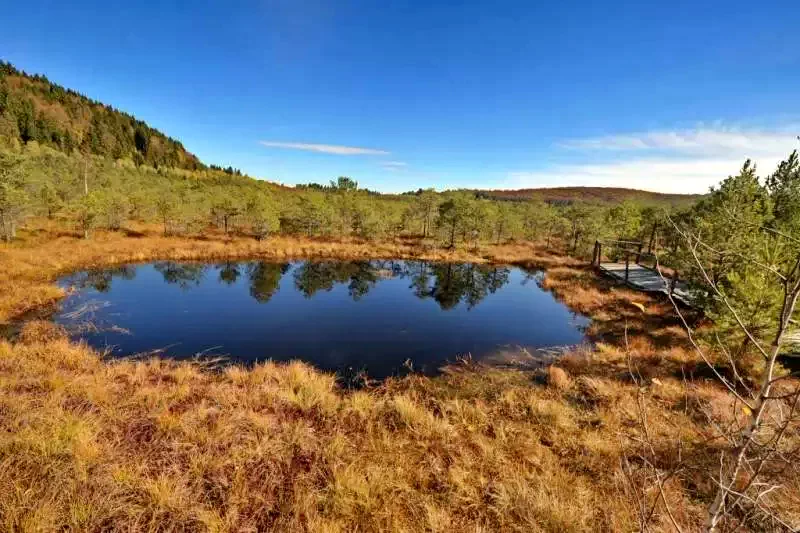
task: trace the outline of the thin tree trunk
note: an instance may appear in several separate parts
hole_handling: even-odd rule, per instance
[[[778,330],[772,343],[767,361],[767,367],[762,379],[760,390],[754,401],[753,407],[750,411],[750,420],[742,434],[742,443],[736,449],[730,472],[724,479],[720,476],[718,489],[713,503],[709,508],[709,514],[705,525],[708,532],[712,533],[716,531],[725,514],[725,505],[731,490],[739,478],[749,450],[754,443],[761,429],[761,421],[772,387],[776,361],[779,354],[782,340],[796,306],[797,300],[800,295],[800,279],[790,289],[788,285],[784,285],[784,297]]]

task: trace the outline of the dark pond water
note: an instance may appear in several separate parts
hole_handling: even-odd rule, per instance
[[[75,287],[77,291],[64,302],[55,320],[97,348],[109,348],[112,354],[129,355],[158,350],[171,357],[222,356],[241,362],[302,359],[322,369],[348,373],[364,371],[371,377],[378,378],[404,371],[410,367],[431,374],[446,362],[468,354],[477,359],[509,347],[535,349],[581,343],[586,319],[573,313],[537,284],[542,274],[497,266],[401,261],[372,261],[368,262],[301,262],[280,264],[264,262],[186,263],[162,262],[83,272],[61,279],[61,284]]]

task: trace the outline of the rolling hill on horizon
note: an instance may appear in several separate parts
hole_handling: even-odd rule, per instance
[[[674,206],[681,206],[690,205],[705,195],[701,194],[686,194],[666,193],[619,187],[566,186],[562,187],[543,187],[539,188],[476,190],[478,194],[491,198],[509,200],[537,199],[551,203],[566,203],[574,201],[583,201],[593,203],[615,203],[628,200],[644,203],[661,204],[667,203]]]

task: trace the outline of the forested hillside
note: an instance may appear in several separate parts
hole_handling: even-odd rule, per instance
[[[8,63],[0,61],[0,138],[5,138],[5,142],[27,143],[31,141],[69,153],[75,151],[117,159],[128,158],[137,164],[146,164],[154,167],[165,166],[186,169],[200,169],[205,167],[196,156],[186,151],[180,142],[165,135],[132,116],[105,104],[92,100],[73,90],[65,88],[50,81],[44,75],[29,75]]]

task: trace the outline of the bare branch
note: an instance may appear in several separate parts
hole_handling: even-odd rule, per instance
[[[722,434],[730,441],[729,449],[721,454],[718,476],[712,478],[718,487],[713,503],[709,506],[706,530],[710,532],[716,531],[723,519],[736,509],[741,509],[742,503],[746,501],[765,515],[779,523],[785,523],[761,502],[764,497],[779,488],[779,484],[764,484],[760,479],[766,464],[780,455],[780,443],[788,428],[800,397],[800,389],[786,419],[781,405],[777,404],[777,431],[765,441],[761,438],[772,424],[773,415],[765,414],[767,405],[792,397],[792,394],[771,396],[770,391],[777,380],[774,376],[776,364],[783,338],[789,325],[800,295],[800,254],[786,276],[772,267],[750,258],[746,260],[778,276],[783,286],[783,298],[772,343],[767,351],[744,323],[727,297],[711,279],[697,253],[699,247],[719,253],[688,230],[682,231],[672,219],[668,217],[677,233],[684,238],[693,261],[705,282],[733,316],[738,326],[748,339],[764,355],[765,367],[758,392],[750,391],[752,399],[748,402],[739,394],[735,387],[716,370],[693,337],[692,331],[671,293],[667,291],[669,299],[686,330],[690,342],[696,351],[730,393],[747,408],[748,421],[740,431]],[[744,385],[731,355],[717,337],[723,352],[731,363],[736,382]],[[743,487],[735,489],[743,473],[749,478]],[[667,282],[662,274],[656,257],[656,270],[667,287]],[[757,491],[754,497],[747,493],[752,490]],[[734,410],[731,425],[737,418]],[[747,517],[752,515],[743,509]]]
[[[688,339],[695,351],[712,371],[717,379],[737,398],[749,408],[752,409],[750,403],[740,395],[736,389],[732,386],[724,376],[722,376],[706,355],[694,338],[692,333],[692,329],[689,325],[678,304],[668,290],[667,293],[668,298],[672,305],[684,328],[687,333]],[[664,277],[659,268],[655,269],[664,283],[668,285],[667,281]],[[657,268],[659,264],[659,260],[657,257]]]

